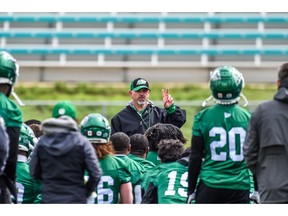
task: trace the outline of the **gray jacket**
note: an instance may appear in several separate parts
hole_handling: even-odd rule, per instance
[[[94,150],[88,139],[81,134],[78,130],[76,122],[70,118],[66,117],[62,118],[56,119],[53,118],[45,120],[42,125],[44,134],[40,139],[33,151],[30,163],[30,175],[34,178],[42,182],[42,203],[87,203],[87,198],[96,188],[100,180],[102,173],[99,163]],[[89,179],[87,183],[84,182],[84,174],[86,170],[89,175]]]
[[[5,167],[7,158],[8,158],[9,148],[9,137],[6,131],[5,122],[4,124],[4,120],[0,115],[0,176],[2,175]]]
[[[280,87],[275,95],[273,100],[265,102],[258,106],[252,114],[249,124],[243,150],[245,160],[248,166],[257,179],[259,193],[261,203],[277,203],[288,202],[288,89],[284,87]]]

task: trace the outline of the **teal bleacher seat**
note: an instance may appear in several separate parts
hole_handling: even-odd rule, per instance
[[[284,23],[288,22],[288,17],[278,16],[254,16],[256,15],[250,16],[230,16],[221,15],[209,16],[153,16],[147,16],[143,15],[137,16],[125,16],[121,15],[115,16],[87,16],[83,15],[79,16],[75,15],[54,15],[56,14],[46,15],[10,15],[0,15],[0,22],[6,22],[4,21],[15,22],[77,22],[101,22],[130,23],[140,23],[138,22],[147,23],[157,23],[161,22],[172,23],[201,23],[205,22],[218,23],[256,23],[260,22],[271,23]]]
[[[171,57],[171,61],[182,63],[182,56],[185,62],[191,61],[190,55],[194,57],[193,61],[201,61],[201,65],[209,65],[209,62],[230,60],[232,56],[237,56],[237,60],[247,62],[249,58],[252,63],[259,65],[264,56],[266,61],[277,61],[279,57],[283,58],[288,52],[288,27],[288,14],[272,14],[254,13],[226,15],[221,13],[194,15],[193,13],[184,15],[164,14],[134,14],[130,15],[118,14],[105,15],[93,14],[54,13],[48,14],[34,13],[16,14],[2,14],[0,16],[0,49],[8,51],[28,61],[30,56],[39,62],[37,55],[41,55],[41,61],[49,61],[57,59],[62,63],[70,60],[75,62],[83,60],[85,56],[90,55],[93,63],[93,55],[97,55],[97,61],[104,65],[108,61],[136,62],[147,61],[153,63],[163,60],[167,62]],[[59,54],[59,58],[54,56]]]
[[[178,32],[172,31],[161,32],[153,31],[142,31],[136,30],[134,31],[130,30],[122,31],[116,30],[112,32],[102,31],[81,31],[77,30],[69,31],[65,30],[59,31],[41,31],[37,30],[23,31],[24,30],[18,31],[13,30],[8,32],[0,31],[0,37],[11,38],[69,38],[122,38],[126,39],[137,38],[145,39],[158,38],[171,39],[175,38],[190,39],[202,39],[200,38],[217,39],[221,38],[228,39],[254,39],[258,38],[275,39],[288,39],[288,32],[278,31],[268,31],[264,32],[254,31],[215,31],[208,32],[200,31],[182,31]]]
[[[108,48],[96,47],[86,46],[88,47],[68,48],[34,47],[10,48],[0,48],[1,51],[7,51],[13,54],[39,54],[43,55],[48,54],[53,54],[58,55],[62,54],[73,55],[93,55],[97,54],[112,55],[151,55],[155,54],[160,55],[200,55],[205,54],[209,56],[220,55],[288,55],[288,47],[280,48],[263,48],[259,49],[253,48],[237,48],[237,49],[233,47],[229,48],[205,48],[207,49],[199,48],[161,48],[138,48],[133,47],[129,48]]]

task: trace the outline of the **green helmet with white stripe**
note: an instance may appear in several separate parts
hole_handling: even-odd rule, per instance
[[[236,103],[240,98],[242,88],[245,86],[244,78],[242,74],[235,68],[231,66],[222,66],[215,69],[215,70],[210,73],[210,89],[213,97],[216,102],[217,103],[226,105]]]
[[[36,137],[31,134],[31,131],[28,126],[24,123],[23,122],[20,131],[19,142],[18,149],[22,151],[25,151],[29,153],[33,150],[35,143],[34,137]]]
[[[92,113],[83,118],[80,124],[80,129],[81,133],[89,139],[91,143],[102,144],[108,143],[111,133],[111,128],[107,119],[102,115],[98,113]]]
[[[17,78],[19,75],[19,66],[16,61],[16,60],[12,55],[5,51],[1,51],[0,54],[0,84],[8,84],[12,86],[14,86],[17,80]]]

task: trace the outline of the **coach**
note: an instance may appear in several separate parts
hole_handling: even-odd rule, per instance
[[[114,116],[111,121],[112,130],[112,134],[118,132],[122,132],[126,133],[129,137],[134,134],[138,133],[143,134],[150,127],[158,123],[167,123],[172,124],[180,128],[186,121],[186,111],[175,105],[173,99],[169,93],[169,89],[163,90],[162,88],[162,97],[164,108],[160,108],[153,105],[152,101],[149,100],[151,90],[150,90],[148,81],[143,78],[137,78],[131,82],[129,94],[132,100],[128,103],[126,107]]]

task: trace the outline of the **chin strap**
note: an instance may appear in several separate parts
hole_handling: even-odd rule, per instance
[[[13,90],[11,92],[12,95],[20,106],[25,106],[25,105]]]
[[[209,101],[214,97],[211,95],[207,98],[207,99],[202,102],[202,107],[205,107],[208,102]]]
[[[205,107],[210,100],[214,98],[213,97],[212,95],[210,96],[205,100],[202,102],[202,107]],[[242,97],[245,103],[244,103],[243,107],[246,107],[248,104],[249,103],[247,99],[243,93],[240,93],[240,97]],[[227,101],[227,103],[216,101],[217,103],[221,104],[231,104],[231,102],[229,103]],[[238,102],[236,101],[236,99],[234,103]]]
[[[244,103],[243,107],[246,107],[248,105],[248,101],[244,94],[241,92],[240,95],[243,99],[245,103]]]

